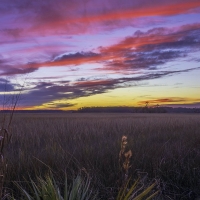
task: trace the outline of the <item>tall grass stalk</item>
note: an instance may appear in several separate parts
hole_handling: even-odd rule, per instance
[[[7,162],[5,158],[4,152],[6,147],[9,145],[12,135],[10,131],[12,121],[13,121],[14,112],[16,108],[20,98],[22,90],[24,85],[20,87],[17,94],[14,94],[10,97],[6,98],[6,94],[4,93],[3,104],[3,112],[5,108],[7,112],[8,110],[9,112],[7,116],[7,113],[4,113],[2,122],[0,126],[1,126],[0,133],[0,198],[4,198],[5,195],[6,197],[6,191],[4,191],[4,183],[6,178],[7,166]],[[5,91],[6,93],[6,84],[5,86]],[[7,83],[8,82],[4,83],[7,84]]]

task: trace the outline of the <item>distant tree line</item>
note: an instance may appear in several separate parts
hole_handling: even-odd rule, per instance
[[[121,106],[117,107],[84,107],[80,108],[77,110],[15,110],[15,113],[200,113],[200,108],[188,108],[180,107],[176,108],[170,107],[162,107],[158,106],[152,107],[144,106],[146,107],[134,107]],[[9,113],[12,111],[8,110],[1,110],[0,113]]]
[[[108,112],[113,113],[200,113],[200,108],[185,108],[181,107],[177,108],[169,107],[160,107],[156,106],[154,107],[150,107],[144,106],[146,107],[127,107],[123,106],[125,107],[83,107],[78,109],[77,112],[82,113],[104,113]]]

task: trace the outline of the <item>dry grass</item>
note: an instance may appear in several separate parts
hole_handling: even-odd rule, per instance
[[[129,156],[129,176],[136,177],[140,175],[142,183],[148,185],[154,179],[159,180],[161,193],[158,199],[194,199],[200,195],[200,126],[200,115],[156,114],[73,114],[31,114],[15,115],[12,126],[12,131],[13,135],[11,143],[5,152],[8,164],[6,180],[6,186],[10,188],[16,193],[16,188],[11,181],[16,181],[23,185],[23,180],[28,180],[30,175],[33,181],[38,176],[42,176],[50,167],[58,182],[63,180],[63,174],[78,174],[81,169],[84,170],[93,177],[91,184],[99,190],[102,199],[109,199],[117,194],[119,175],[119,153],[121,142],[121,137],[125,134],[128,138],[128,148],[132,150],[132,157]]]
[[[8,129],[4,128],[4,123],[2,127],[0,130],[0,198],[2,198],[6,196],[6,190],[4,186],[4,185],[6,178],[7,168],[7,164],[6,160],[4,156],[4,149],[9,145],[11,138],[12,135],[9,133]]]

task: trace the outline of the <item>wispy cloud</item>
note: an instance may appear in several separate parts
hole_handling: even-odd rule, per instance
[[[120,70],[149,69],[154,69],[161,65],[179,58],[187,56],[188,53],[192,51],[196,51],[200,49],[200,24],[193,24],[179,27],[171,28],[157,28],[151,29],[146,32],[137,31],[131,36],[126,38],[122,41],[114,45],[106,47],[102,47],[98,49],[96,53],[92,52],[82,52],[72,53],[60,56],[57,56],[54,60],[38,63],[29,63],[28,67],[27,65],[22,66],[22,68],[27,68],[36,69],[42,67],[52,67],[61,66],[65,67],[68,66],[79,65],[89,63],[100,63],[104,66],[101,70],[112,70],[116,71]]]
[[[82,79],[75,82],[63,81],[58,81],[54,83],[46,82],[40,82],[30,90],[26,91],[22,96],[21,105],[26,106],[38,106],[43,104],[47,105],[48,101],[52,105],[52,101],[61,100],[70,100],[75,99],[81,97],[87,97],[92,95],[105,93],[118,88],[125,88],[135,86],[137,86],[136,82],[156,79],[180,73],[183,73],[194,70],[198,69],[200,68],[190,68],[192,69],[173,71],[165,71],[157,73],[151,73],[135,77],[126,78],[110,79],[92,80]],[[56,107],[56,103],[53,103],[53,106]]]
[[[5,92],[3,93],[9,92],[14,90],[14,86],[9,80],[2,78],[0,78],[0,92]]]
[[[177,27],[173,29],[167,28],[155,28],[150,30],[146,32],[137,31],[133,36],[125,38],[124,40],[119,43],[112,46],[100,49],[102,54],[109,54],[114,58],[106,63],[107,67],[103,69],[113,70],[134,69],[148,69],[155,68],[167,62],[174,60],[178,58],[185,57],[189,52],[199,50],[200,48],[200,24],[193,24],[180,27]]]
[[[40,68],[45,67],[60,67],[75,66],[90,63],[97,63],[102,65],[103,67],[92,69],[98,71],[111,71],[123,73],[137,71],[141,69],[149,70],[159,69],[156,74],[151,73],[150,78],[163,76],[162,65],[168,62],[185,57],[189,52],[200,50],[200,24],[193,24],[172,28],[155,28],[145,32],[137,31],[132,36],[128,37],[112,46],[97,48],[95,52],[90,51],[86,52],[79,52],[59,55],[55,56],[52,60],[43,62],[34,62],[23,65],[17,64],[12,61],[0,59],[0,76],[21,74],[25,74],[34,72]],[[143,76],[148,79],[148,74]],[[170,74],[174,71],[172,68]],[[164,72],[166,76],[168,72]],[[121,79],[118,84],[122,81]]]
[[[43,109],[63,109],[68,107],[72,107],[76,105],[76,104],[69,103],[65,103],[53,102],[48,102],[50,103],[46,103],[42,105]]]
[[[7,1],[3,0],[0,4],[0,15],[6,16],[8,14],[14,13],[20,23],[16,26],[14,19],[8,22],[13,25],[12,30],[5,25],[4,31],[7,31],[10,35],[15,37],[21,34],[25,35],[27,34],[31,35],[35,33],[46,34],[52,33],[56,34],[61,33],[79,34],[85,32],[98,29],[98,25],[94,23],[101,23],[105,27],[112,26],[112,23],[116,23],[123,20],[135,19],[137,18],[155,16],[168,16],[186,13],[190,13],[200,6],[200,2],[197,0],[192,0],[188,2],[187,0],[165,1],[154,0],[154,3],[147,1],[149,0],[133,1],[129,0],[123,1],[110,0],[109,2],[105,0],[81,1],[78,2],[74,0],[70,1],[46,1],[48,0],[30,2],[26,0],[22,1],[17,1],[13,0]],[[31,25],[27,26],[24,19],[26,19]]]
[[[28,67],[24,69],[16,68],[9,65],[3,65],[5,66],[0,66],[1,72],[0,71],[0,76],[9,76],[21,74],[28,74],[34,72],[36,69],[37,71],[37,69],[29,67],[28,69]]]
[[[191,107],[198,106],[196,107],[200,106],[200,98],[194,98],[184,97],[186,98],[180,97],[167,97],[165,98],[148,98],[144,100],[137,102],[139,103],[137,104],[141,106],[146,104],[146,102],[148,102],[150,106],[159,105],[164,106],[168,105],[169,106],[176,106]]]

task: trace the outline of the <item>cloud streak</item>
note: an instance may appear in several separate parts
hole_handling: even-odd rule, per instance
[[[187,72],[200,69],[200,68],[192,68],[185,70],[163,71],[152,73],[152,72],[132,77],[124,77],[112,79],[98,79],[90,80],[83,78],[74,82],[68,81],[59,81],[51,82],[39,81],[34,87],[27,89],[25,87],[22,93],[20,102],[19,107],[35,107],[43,105],[44,109],[64,109],[68,107],[75,106],[75,103],[69,103],[65,101],[67,101],[76,99],[80,97],[88,97],[97,94],[102,94],[118,88],[136,87],[139,86],[141,81],[153,80],[181,73],[187,73]],[[11,99],[12,93],[15,95],[15,88],[16,84],[13,84],[9,81],[5,79],[0,79],[0,90],[5,93],[1,93],[0,96],[1,98],[5,96]],[[148,100],[151,104],[166,103],[182,102],[181,98],[174,99],[174,102],[169,98],[164,98],[162,99],[152,99]],[[138,104],[143,104],[144,102],[142,101]]]
[[[1,60],[0,65],[0,75],[5,75],[24,74],[33,72],[40,68],[45,67],[60,67],[75,66],[83,64],[92,63],[98,63],[102,65],[102,68],[98,68],[95,70],[102,70],[121,71],[125,73],[128,70],[132,70],[145,69],[149,70],[154,69],[170,61],[185,57],[188,53],[192,51],[196,51],[200,49],[200,24],[193,24],[179,27],[172,28],[157,28],[151,29],[146,32],[137,31],[131,36],[126,38],[120,42],[114,45],[97,49],[95,53],[91,51],[87,52],[81,52],[65,54],[61,56],[56,56],[52,61],[48,61],[37,63],[29,63],[24,65],[20,65],[20,67],[11,65],[8,60]]]
[[[14,90],[14,86],[9,80],[2,78],[0,78],[0,92],[5,92],[3,93],[9,92]]]
[[[188,53],[192,51],[196,51],[200,49],[200,24],[193,24],[179,27],[171,28],[155,28],[145,32],[137,31],[131,36],[126,38],[120,42],[114,45],[106,47],[101,47],[94,52],[90,51],[86,52],[81,52],[65,54],[60,56],[56,56],[55,58],[50,61],[40,62],[41,63],[34,62],[23,65],[13,66],[12,61],[6,60],[0,60],[0,76],[31,73],[43,67],[68,67],[75,66],[90,63],[97,63],[102,65],[102,67],[94,69],[97,71],[107,71],[107,70],[125,73],[129,71],[133,72],[142,69],[150,70],[155,69],[170,61],[185,57]]]
[[[30,90],[25,92],[22,97],[23,97],[23,101],[20,102],[24,106],[37,106],[41,105],[45,103],[46,106],[53,101],[60,100],[60,101],[65,100],[70,100],[75,99],[81,97],[87,97],[92,95],[105,93],[118,88],[125,88],[134,86],[138,86],[135,84],[141,81],[157,79],[162,77],[169,76],[180,73],[185,73],[191,71],[200,69],[200,68],[193,68],[185,70],[169,71],[165,71],[157,73],[151,73],[135,77],[126,78],[112,79],[90,80],[82,79],[72,83],[67,81],[58,81],[55,83],[44,82],[40,82],[34,87]],[[56,107],[56,103],[53,103],[54,107]],[[59,107],[62,108],[62,102]]]
[[[33,72],[37,70],[38,69],[36,69],[29,67],[28,69],[28,67],[24,69],[20,68],[13,67],[8,65],[3,65],[5,66],[0,66],[0,71],[1,69],[0,76],[10,76],[17,75],[28,74]]]
[[[186,98],[180,97],[169,97],[165,98],[149,99],[143,100],[138,102],[138,105],[144,105],[148,102],[150,106],[160,105],[163,106],[167,106],[165,105],[172,106],[178,106],[191,107],[196,105],[198,107],[200,104],[200,99],[198,98],[192,98],[184,97]]]
[[[163,2],[164,1],[155,0],[153,4],[146,0],[136,1],[127,0],[124,2],[113,0],[108,1],[104,0],[74,1],[76,0],[68,1],[64,1],[60,0],[55,2],[46,0],[40,1],[37,0],[33,2],[27,0],[17,1],[12,0],[8,1],[5,0],[0,2],[0,11],[4,15],[12,13],[16,13],[20,22],[17,27],[13,20],[9,23],[13,24],[14,28],[10,29],[6,27],[2,30],[10,34],[10,36],[17,37],[21,35],[34,35],[35,33],[46,34],[58,34],[69,33],[78,34],[97,29],[98,25],[96,23],[103,25],[104,28],[114,23],[125,20],[135,19],[143,17],[160,16],[169,16],[187,13],[191,13],[195,12],[194,10],[200,7],[200,2],[197,0],[192,0],[188,2],[187,0],[179,0]],[[32,25],[31,27],[26,24],[23,19],[28,20]]]
[[[119,43],[115,45],[106,48],[102,48],[101,51],[102,54],[109,54],[113,56],[113,61],[107,61],[107,67],[103,69],[113,70],[135,69],[147,69],[153,67],[155,68],[169,61],[175,60],[177,58],[185,57],[189,52],[194,51],[200,49],[200,24],[194,24],[175,28],[174,30],[167,28],[155,28],[150,30],[146,32],[137,31],[134,35],[125,39]]]
[[[100,63],[105,66],[102,70],[115,70],[113,71],[132,69],[150,69],[155,68],[167,62],[174,60],[178,58],[185,57],[189,52],[194,51],[200,49],[200,24],[195,24],[191,25],[186,25],[181,27],[169,28],[155,28],[150,30],[146,32],[137,31],[131,36],[126,38],[122,41],[114,45],[107,47],[103,47],[99,48],[97,53],[91,52],[80,52],[68,54],[57,57],[53,60],[40,63],[30,63],[28,66],[26,65],[22,67],[26,68],[37,69],[42,67],[71,66],[79,65],[89,63]]]

